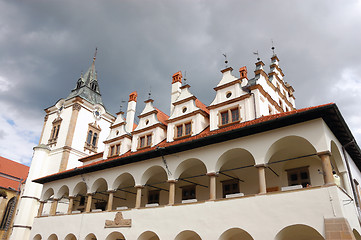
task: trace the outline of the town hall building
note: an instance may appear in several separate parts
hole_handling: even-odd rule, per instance
[[[12,230],[12,240],[170,240],[284,240],[288,239],[301,240],[361,239],[360,215],[361,151],[336,105],[332,103],[300,109],[296,108],[293,87],[286,82],[277,55],[273,54],[268,68],[259,58],[251,75],[245,66],[236,71],[231,67],[223,68],[217,85],[213,87],[214,100],[208,105],[202,103],[185,83],[181,72],[177,72],[169,79],[170,95],[170,112],[169,116],[155,106],[157,99],[147,99],[144,104],[137,103],[137,91],[130,90],[127,112],[119,112],[114,116],[106,110],[101,98],[95,66],[95,56],[89,70],[77,80],[75,87],[68,96],[47,109],[39,144],[35,147],[31,167]],[[140,115],[136,117],[136,108],[142,109]]]

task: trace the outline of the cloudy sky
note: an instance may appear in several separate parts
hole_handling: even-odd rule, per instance
[[[208,106],[214,96],[213,88],[220,79],[224,61],[223,53],[227,54],[230,65],[236,70],[245,65],[249,71],[249,77],[253,77],[254,64],[257,57],[252,53],[258,51],[268,70],[271,54],[271,40],[273,40],[287,82],[294,86],[297,107],[302,108],[332,102],[337,104],[357,141],[361,144],[361,1],[305,0],[293,1],[255,0],[233,1],[229,0],[215,1],[184,0],[180,1],[165,0],[141,1],[96,1],[92,0],[74,1],[0,1],[0,156],[30,165],[33,147],[38,143],[44,116],[43,109],[55,104],[58,99],[67,97],[82,71],[86,71],[91,63],[95,47],[99,47],[96,64],[103,101],[107,109],[113,114],[118,111],[123,100],[127,101],[129,93],[138,90],[138,112],[143,109],[149,90],[158,108],[169,114],[170,86],[172,74],[178,71],[186,71],[187,81],[192,87],[190,91]]]

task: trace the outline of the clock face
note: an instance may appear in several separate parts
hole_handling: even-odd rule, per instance
[[[101,113],[97,107],[93,112],[93,114],[96,120],[100,120],[101,116]]]

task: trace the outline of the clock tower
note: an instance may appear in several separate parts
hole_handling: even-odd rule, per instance
[[[95,65],[96,53],[91,65],[85,74],[81,74],[80,78],[76,81],[76,85],[67,98],[58,100],[55,105],[45,109],[46,115],[45,114],[43,129],[40,138],[39,144],[35,147],[29,173],[23,194],[22,194],[14,224],[11,239],[16,240],[29,239],[30,232],[34,217],[36,216],[42,189],[42,185],[37,183],[32,182],[32,180],[82,165],[77,159],[98,153],[98,149],[103,149],[103,142],[109,134],[110,125],[114,122],[115,117],[108,113],[103,104],[99,88]]]

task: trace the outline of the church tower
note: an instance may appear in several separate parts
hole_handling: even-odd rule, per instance
[[[102,101],[98,83],[97,74],[95,67],[96,53],[95,53],[92,64],[84,75],[82,73],[75,86],[67,98],[58,100],[55,105],[45,109],[46,115],[45,115],[43,128],[38,146],[34,147],[34,151],[31,165],[24,191],[22,195],[13,227],[13,231],[11,237],[14,240],[29,239],[30,232],[34,218],[37,214],[42,185],[31,181],[35,179],[82,165],[77,159],[98,153],[98,149],[104,149],[103,142],[109,134],[110,125],[114,122],[115,117],[108,113],[105,108]]]

